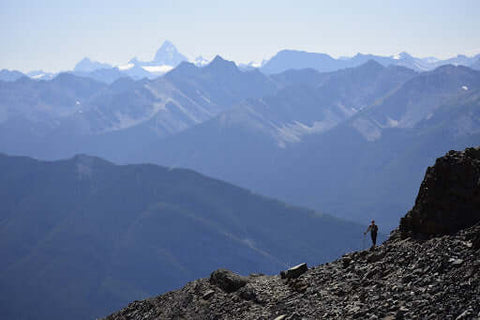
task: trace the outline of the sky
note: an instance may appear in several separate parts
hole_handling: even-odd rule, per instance
[[[14,69],[24,72],[36,70],[55,72],[72,69],[76,63],[85,57],[115,65],[124,64],[133,57],[148,61],[152,59],[156,51],[165,40],[171,40],[182,54],[192,59],[200,55],[210,58],[218,54],[226,59],[238,62],[262,61],[269,58],[281,49],[293,49],[326,53],[334,57],[354,55],[359,52],[383,55],[391,55],[404,51],[418,57],[435,56],[439,58],[446,58],[461,54],[472,55],[480,53],[480,0],[377,0],[329,0],[277,0],[273,1],[231,0],[94,0],[0,0],[0,69]]]

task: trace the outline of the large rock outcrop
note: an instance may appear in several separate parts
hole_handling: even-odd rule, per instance
[[[466,227],[471,226],[480,220],[480,147],[475,148],[468,148],[464,151],[450,151],[443,157],[437,159],[435,165],[428,168],[424,179],[421,185],[414,207],[401,220],[399,229],[403,237],[411,236],[420,237],[428,237],[438,235],[452,234]]]

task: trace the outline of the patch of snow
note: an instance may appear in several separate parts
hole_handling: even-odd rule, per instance
[[[37,75],[32,75],[31,78],[37,80],[41,79],[46,75],[44,74],[35,74]]]
[[[262,66],[262,62],[257,62],[251,61],[248,65],[254,68],[260,68]]]
[[[387,127],[391,128],[395,128],[399,126],[399,122],[400,121],[396,120],[390,118],[387,118]]]
[[[135,65],[133,63],[129,63],[124,65],[119,65],[118,68],[120,71],[125,71],[130,69],[134,67]]]
[[[142,66],[143,69],[148,72],[153,73],[162,73],[160,74],[166,73],[172,70],[175,67],[168,65],[160,65],[158,66]]]

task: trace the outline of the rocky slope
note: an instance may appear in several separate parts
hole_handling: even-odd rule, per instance
[[[447,190],[461,190],[472,175],[460,175],[456,169],[445,170],[445,166],[470,168],[477,173],[480,168],[479,154],[480,148],[470,148],[462,152],[450,152],[429,169],[420,189],[415,206],[402,221],[401,230],[394,231],[387,242],[372,250],[350,253],[333,262],[311,268],[299,275],[286,273],[278,276],[253,275],[243,277],[226,270],[217,270],[207,279],[201,279],[190,283],[180,290],[143,301],[135,301],[119,312],[109,316],[107,320],[145,319],[364,319],[480,319],[480,180],[475,176],[470,195],[461,201],[453,196],[441,199],[449,202],[450,216],[435,212],[425,213],[426,208],[433,208],[438,200],[436,196],[424,197],[430,189],[442,192],[443,188],[436,188],[438,181],[449,181]],[[461,230],[452,234],[452,229],[441,228],[435,231],[435,235],[423,233],[421,229],[415,229],[414,224],[405,224],[405,220],[426,222],[435,220],[437,225],[449,225],[451,219],[465,221],[463,209],[469,206],[471,210],[467,212],[469,223],[461,226]],[[423,237],[409,237],[414,233]]]

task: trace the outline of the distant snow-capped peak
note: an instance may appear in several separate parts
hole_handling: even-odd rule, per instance
[[[395,60],[409,59],[414,58],[411,55],[406,52],[401,52],[399,53],[394,55],[391,57]]]
[[[167,40],[162,45],[157,51],[154,58],[151,62],[157,65],[167,65],[175,67],[183,61],[189,61],[186,57],[178,51],[176,47],[171,42]]]

